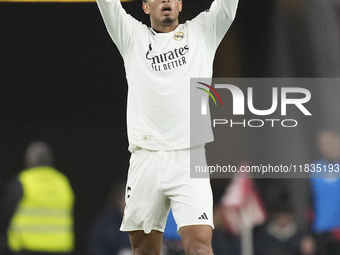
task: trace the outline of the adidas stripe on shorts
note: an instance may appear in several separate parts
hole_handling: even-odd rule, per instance
[[[195,225],[208,225],[213,227],[213,203],[212,192],[209,178],[190,178],[190,153],[201,167],[206,165],[205,152],[204,146],[200,146],[189,149],[170,151],[152,151],[140,148],[137,149],[131,154],[126,191],[126,206],[120,231],[131,231],[142,230],[147,234],[153,230],[164,231],[168,214],[171,206],[178,231],[182,226]]]

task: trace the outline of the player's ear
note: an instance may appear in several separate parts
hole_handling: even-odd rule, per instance
[[[181,0],[179,0],[179,12],[183,11],[182,10],[183,5],[183,1]]]
[[[144,2],[142,4],[142,8],[145,13],[145,14],[149,14],[150,12],[148,3]]]

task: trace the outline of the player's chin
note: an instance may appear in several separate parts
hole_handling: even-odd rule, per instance
[[[172,25],[174,23],[175,19],[171,18],[173,17],[168,16],[166,17],[162,20],[163,25],[168,26]]]

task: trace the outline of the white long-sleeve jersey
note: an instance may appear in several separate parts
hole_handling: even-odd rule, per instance
[[[96,0],[108,31],[115,44],[123,57],[128,85],[127,119],[128,137],[131,151],[136,146],[151,150],[178,150],[213,141],[213,136],[211,125],[201,128],[199,136],[190,142],[190,78],[212,78],[212,66],[215,53],[219,44],[235,17],[238,0],[215,0],[209,10],[202,12],[192,20],[178,26],[174,31],[167,33],[158,33],[135,19],[125,12],[119,0]]]

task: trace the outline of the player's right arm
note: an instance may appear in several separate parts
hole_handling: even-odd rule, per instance
[[[142,24],[126,13],[121,4],[120,0],[97,0],[98,6],[109,34],[116,45],[122,56],[129,47],[136,31]]]

